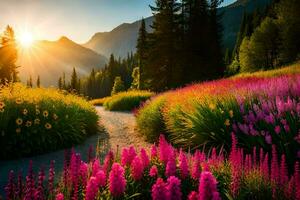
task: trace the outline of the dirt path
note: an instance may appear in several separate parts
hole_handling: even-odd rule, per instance
[[[100,117],[100,121],[101,125],[103,125],[106,130],[108,134],[108,142],[110,147],[115,151],[118,145],[120,149],[123,147],[127,147],[131,145],[135,146],[137,148],[143,147],[147,148],[151,147],[149,143],[145,142],[144,138],[137,132],[136,127],[136,123],[135,118],[133,114],[129,112],[117,112],[105,111],[103,107],[96,107],[96,109]]]

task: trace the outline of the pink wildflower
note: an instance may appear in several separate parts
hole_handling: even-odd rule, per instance
[[[133,160],[137,155],[137,154],[134,147],[132,146],[130,146],[128,152],[128,164],[131,165],[131,163]]]
[[[144,168],[143,164],[141,160],[138,156],[135,156],[135,157],[132,162],[131,165],[131,174],[132,178],[136,181],[140,180],[143,176]]]
[[[179,160],[179,165],[181,178],[184,179],[187,177],[188,177],[189,173],[189,168],[187,159],[185,153],[181,150],[183,149],[180,149]]]
[[[106,156],[104,161],[103,168],[102,168],[106,175],[107,174],[108,174],[114,161],[114,155],[112,151],[109,151],[109,152]]]
[[[276,134],[278,134],[282,131],[281,130],[280,126],[276,126],[275,129],[274,129]]]
[[[148,166],[150,163],[150,161],[146,151],[143,147],[140,152],[140,155],[144,168],[148,167]]]
[[[99,170],[97,174],[96,175],[96,180],[98,187],[104,187],[106,184],[106,175],[103,170]]]
[[[215,178],[211,173],[206,171],[207,172],[202,172],[199,185],[199,200],[220,200],[220,196],[217,190],[217,182]]]
[[[101,165],[99,159],[95,159],[92,166],[92,176],[96,176],[97,172],[101,169]]]
[[[156,165],[153,165],[150,169],[149,173],[150,177],[154,178],[155,177],[158,175],[158,170]]]
[[[56,196],[56,200],[64,200],[64,195],[62,193],[58,193]]]
[[[285,155],[283,154],[281,157],[280,172],[280,183],[283,187],[286,183],[287,185],[288,179],[288,171],[286,163]]]
[[[168,162],[169,154],[170,156],[170,151],[171,149],[164,136],[165,135],[160,135],[159,142],[159,156],[160,160],[166,164]]]
[[[272,145],[272,154],[271,169],[271,180],[276,182],[276,184],[279,179],[279,172],[278,159],[277,155],[276,146],[274,145]]]
[[[181,200],[182,198],[181,186],[181,182],[178,178],[174,176],[170,176],[167,180],[167,188],[169,195],[169,199],[172,200]]]
[[[176,158],[175,153],[173,150],[172,152],[169,156],[168,162],[167,163],[165,175],[168,177],[177,175],[176,174]]]
[[[153,159],[157,157],[157,147],[154,145],[152,145],[151,148],[151,159]]]
[[[88,182],[87,184],[86,195],[86,200],[95,200],[98,190],[98,186],[97,182],[96,177],[92,176]]]
[[[164,179],[158,178],[156,182],[152,187],[152,200],[167,200],[169,199],[168,194],[167,186],[165,182],[162,180]]]
[[[125,191],[126,185],[126,180],[124,176],[125,170],[124,172],[124,168],[117,163],[114,163],[112,166],[111,173],[110,171],[109,178],[109,189],[112,195],[112,196],[117,197],[122,196]]]
[[[188,196],[188,200],[198,200],[198,193],[194,191],[192,191]]]
[[[122,150],[121,157],[121,165],[124,166],[128,164],[128,153],[129,155],[128,150],[127,148],[123,148]]]

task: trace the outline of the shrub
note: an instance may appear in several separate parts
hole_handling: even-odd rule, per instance
[[[66,94],[54,89],[36,88],[38,89],[27,88],[20,84],[11,84],[6,86],[1,86],[0,93],[0,129],[1,137],[0,144],[2,147],[0,153],[0,159],[7,159],[37,154],[72,146],[80,143],[89,135],[96,132],[98,127],[98,117],[96,112],[92,105],[83,99],[74,95]]]
[[[148,91],[144,91],[132,90],[134,91],[122,92],[117,94],[112,96],[112,97],[105,99],[104,104],[105,109],[112,111],[131,111],[140,106],[141,103],[149,99],[151,99],[149,98],[155,94],[153,93]]]
[[[48,187],[43,187],[44,174],[43,170],[40,171],[38,178],[34,175],[31,163],[30,165],[25,184],[18,184],[23,182],[20,175],[16,181],[13,170],[9,174],[9,179],[6,189],[6,199],[14,200],[21,199],[34,199],[38,196],[42,196],[46,199],[52,199],[56,196],[57,199],[76,199],[80,200],[101,199],[152,199],[164,199],[168,200],[179,199],[205,199],[209,200],[216,199],[280,199],[285,200],[299,199],[299,195],[298,188],[300,184],[299,173],[299,163],[294,164],[295,168],[289,173],[282,168],[285,159],[282,159],[276,163],[263,152],[258,157],[256,151],[250,154],[243,154],[244,150],[235,145],[236,143],[233,136],[233,143],[229,158],[227,159],[222,151],[217,153],[214,148],[209,156],[199,150],[194,153],[186,153],[182,151],[178,155],[178,150],[173,147],[161,136],[159,141],[159,145],[151,147],[160,150],[156,154],[148,155],[142,148],[140,154],[132,147],[123,149],[121,155],[109,152],[104,159],[102,167],[100,167],[100,159],[96,158],[87,163],[81,160],[80,155],[73,152],[67,156],[71,158],[67,163],[61,173],[55,173],[54,162],[50,166],[50,175],[48,179]],[[279,168],[280,172],[277,179],[272,179],[274,168]],[[57,178],[58,182],[54,184],[54,174],[58,174]],[[173,170],[172,175],[168,175],[171,166]],[[185,159],[187,166],[181,164]],[[183,171],[187,172],[185,176],[181,176]],[[270,167],[269,163],[275,163]],[[142,162],[146,158],[147,162]],[[26,190],[21,189],[25,186]],[[197,173],[197,177],[193,176]]]
[[[124,83],[121,78],[122,77],[119,76],[115,77],[114,84],[112,90],[111,95],[114,95],[120,92],[125,91],[125,88]]]
[[[163,96],[162,96],[154,98],[152,101],[147,102],[140,108],[136,114],[137,118],[136,119],[137,125],[140,133],[144,135],[149,142],[155,142],[157,141],[160,134],[161,133],[165,133],[165,127],[164,123],[162,119],[162,109],[164,105],[166,100]]]
[[[110,97],[103,97],[105,98],[91,100],[90,103],[95,106],[103,106],[105,102],[109,100]]]
[[[176,146],[184,147],[186,149],[204,148],[208,151],[215,147],[227,150],[230,148],[230,135],[232,131],[236,132],[238,139],[242,146],[249,151],[254,146],[261,147],[270,152],[272,144],[277,144],[280,153],[286,153],[288,162],[292,162],[299,156],[300,140],[299,132],[300,106],[300,75],[291,73],[294,69],[282,69],[270,72],[266,72],[265,77],[263,72],[259,72],[258,76],[250,76],[237,77],[215,81],[192,85],[187,87],[162,94],[159,98],[166,100],[158,110],[156,106],[158,100],[154,99],[139,109],[137,117],[138,126],[142,133],[149,138],[156,139],[158,134],[152,130],[157,130],[156,125],[151,121],[160,122],[160,127],[165,127],[165,132],[172,143]],[[275,76],[286,73],[287,71],[290,75]],[[141,118],[143,123],[139,123],[139,118]],[[153,108],[157,109],[153,112]]]

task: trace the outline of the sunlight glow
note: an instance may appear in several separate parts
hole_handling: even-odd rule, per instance
[[[24,32],[20,34],[18,38],[18,40],[20,44],[23,48],[30,48],[32,45],[34,41],[34,38],[32,34],[28,32]]]

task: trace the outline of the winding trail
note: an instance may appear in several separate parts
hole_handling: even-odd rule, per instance
[[[133,114],[129,112],[115,112],[107,111],[102,107],[96,107],[97,112],[100,117],[100,123],[105,129],[107,133],[107,140],[109,147],[116,151],[117,146],[119,146],[119,149],[132,145],[138,149],[142,147],[146,148],[150,148],[150,144],[146,142],[144,138],[138,132],[136,128],[136,122],[135,118]]]

